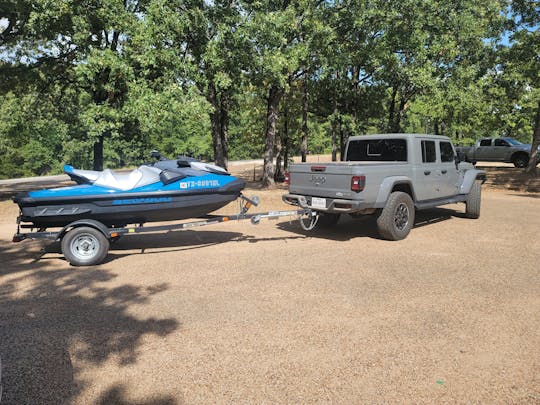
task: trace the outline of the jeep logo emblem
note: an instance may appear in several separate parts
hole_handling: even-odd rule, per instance
[[[317,186],[326,182],[326,178],[327,177],[323,176],[312,175],[310,181],[311,182],[315,184]]]

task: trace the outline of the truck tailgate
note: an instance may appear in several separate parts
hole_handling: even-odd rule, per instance
[[[361,167],[357,164],[349,164],[344,162],[342,163],[304,164],[294,164],[290,166],[290,185],[289,189],[290,193],[322,197],[345,198],[354,198],[355,193],[351,191],[351,177],[361,172]]]

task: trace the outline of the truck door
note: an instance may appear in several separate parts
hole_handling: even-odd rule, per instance
[[[491,158],[491,160],[498,161],[508,161],[509,159],[510,146],[511,146],[506,140],[502,139],[495,139],[494,142],[493,150]]]
[[[489,139],[481,139],[478,147],[476,148],[475,153],[474,159],[480,161],[484,160],[488,161],[492,160],[492,157],[494,153],[494,148],[492,145],[492,139],[488,138]]]
[[[430,200],[438,198],[439,196],[438,188],[439,176],[437,172],[437,161],[436,144],[434,140],[422,139],[418,139],[415,143],[415,148],[420,149],[420,154],[415,154],[421,158],[421,162],[417,162],[415,166],[415,191],[417,200],[422,201]]]
[[[441,197],[449,197],[457,194],[459,179],[459,173],[455,163],[455,153],[451,143],[446,141],[438,141],[439,157],[440,162],[438,165],[439,169],[437,170],[440,181],[439,187],[439,193]]]

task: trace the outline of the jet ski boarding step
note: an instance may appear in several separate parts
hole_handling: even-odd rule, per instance
[[[314,227],[318,218],[317,214],[309,209],[273,211],[258,213],[247,213],[250,208],[259,204],[259,197],[248,198],[241,194],[240,210],[238,214],[228,216],[224,215],[208,215],[193,221],[163,225],[128,227],[110,228],[98,221],[91,219],[81,219],[69,224],[58,231],[47,231],[43,228],[35,232],[27,232],[21,233],[20,219],[18,219],[17,233],[13,236],[13,242],[20,242],[26,239],[45,239],[60,242],[62,253],[72,266],[90,266],[100,264],[107,256],[110,244],[123,236],[144,233],[155,233],[196,228],[226,222],[249,220],[255,225],[259,224],[261,219],[277,219],[281,217],[296,217],[303,229],[308,230]]]

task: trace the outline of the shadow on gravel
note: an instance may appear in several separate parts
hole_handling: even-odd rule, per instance
[[[524,169],[509,167],[490,167],[477,165],[477,169],[486,170],[487,180],[484,186],[490,188],[506,190],[517,192],[540,193],[540,176],[536,177],[532,177],[525,173]]]
[[[338,223],[332,227],[322,228],[316,228],[310,231],[304,231],[297,222],[285,222],[277,224],[278,228],[287,231],[310,237],[340,241],[346,241],[360,237],[365,237],[375,239],[382,239],[378,233],[375,215],[369,215],[356,217],[352,217],[347,215],[342,215]],[[414,228],[432,225],[441,222],[449,220],[453,217],[464,217],[464,214],[451,209],[441,208],[428,209],[430,210],[417,211],[416,214]]]
[[[243,234],[236,232],[210,231],[187,231],[172,231],[164,233],[154,234],[142,234],[125,236],[111,245],[108,256],[103,263],[108,263],[127,256],[142,254],[147,255],[168,252],[176,252],[202,248],[217,245],[231,241],[243,239]],[[155,251],[149,251],[149,249],[160,249]],[[139,252],[133,252],[133,250],[139,250]]]
[[[0,315],[0,356],[2,360],[2,381],[3,391],[2,404],[57,404],[72,402],[84,388],[93,382],[79,378],[80,371],[74,364],[89,363],[98,366],[113,356],[122,366],[137,362],[139,346],[145,335],[166,336],[182,325],[174,318],[152,318],[142,319],[129,313],[130,307],[135,304],[140,305],[149,301],[153,295],[159,294],[168,288],[166,283],[143,287],[128,284],[109,288],[106,283],[114,279],[116,275],[99,267],[80,269],[66,268],[65,263],[57,261],[37,262],[31,257],[35,252],[2,248],[1,256],[3,261],[0,274]],[[111,403],[108,399],[122,403],[123,390],[114,389],[104,394],[105,403]],[[172,400],[167,398],[160,401],[158,397],[156,403],[173,404]]]
[[[117,405],[174,405],[178,403],[176,399],[172,397],[154,397],[147,401],[138,401],[134,402],[128,399],[126,394],[127,390],[123,385],[116,385],[104,392],[96,403],[99,405],[108,405],[112,404]]]
[[[260,238],[256,236],[243,234],[238,232],[216,231],[197,231],[185,230],[183,231],[170,231],[165,233],[147,234],[140,234],[124,236],[119,240],[111,244],[109,253],[103,263],[109,263],[127,256],[143,254],[148,255],[170,252],[178,252],[209,247],[232,241],[254,243],[278,240],[285,240],[306,238],[303,236],[297,236],[266,238]],[[39,261],[43,263],[60,259],[64,260],[59,242],[31,241],[26,240],[7,249],[0,247],[0,254],[7,259],[6,268],[1,272],[5,274],[33,269]],[[26,244],[32,244],[34,248],[29,251],[21,248]]]

